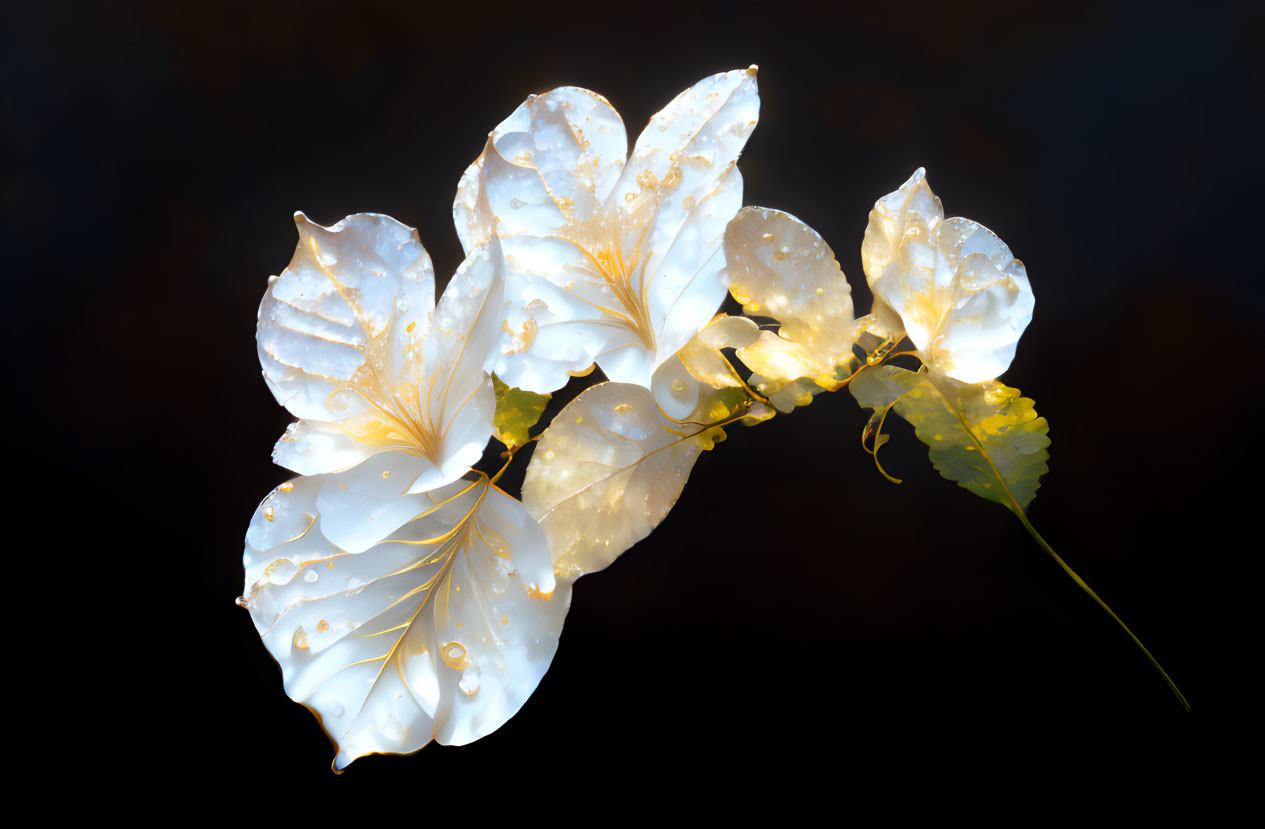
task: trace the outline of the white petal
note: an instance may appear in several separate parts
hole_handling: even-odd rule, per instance
[[[668,417],[678,421],[685,420],[697,407],[705,387],[688,369],[681,359],[674,356],[656,369],[652,378],[651,387],[653,396],[657,404]]]
[[[408,452],[428,462],[413,464],[414,479],[399,482],[418,491],[460,478],[481,455],[491,432],[494,395],[483,365],[495,354],[500,335],[504,267],[496,240],[473,251],[454,277],[436,309],[433,300],[433,272],[414,231],[387,217],[366,214],[350,217],[329,230],[312,224],[299,214],[300,245],[291,266],[271,285],[260,307],[258,339],[264,372],[279,400],[306,419],[288,429],[273,453],[276,461],[306,475],[345,470],[380,452]]]
[[[523,485],[524,506],[540,523],[548,538],[556,571],[561,578],[572,578],[604,568],[661,522],[679,496],[697,456],[723,435],[720,430],[694,424],[678,424],[664,417],[649,390],[633,385],[603,382],[584,391],[558,414],[534,450]]]
[[[313,709],[338,747],[335,765],[340,768],[368,753],[409,753],[433,740],[446,744],[464,744],[492,732],[516,712],[538,684],[553,658],[570,597],[570,585],[555,582],[544,534],[521,505],[480,478],[419,495],[401,496],[419,516],[376,545],[356,554],[333,545],[320,531],[326,517],[317,513],[314,496],[321,479],[301,479],[270,495],[253,518],[244,557],[249,581],[245,602],[266,646],[281,665],[287,694]]]
[[[506,320],[513,346],[495,365],[497,375],[520,388],[544,394],[566,383],[566,375],[597,363],[611,380],[651,387],[655,370],[669,360],[711,319],[723,298],[723,228],[741,203],[742,179],[733,165],[758,116],[759,101],[753,70],[714,75],[684,93],[654,118],[638,143],[635,169],[626,170],[603,204],[587,200],[605,193],[613,167],[581,161],[595,149],[575,143],[572,111],[602,112],[611,126],[601,135],[615,136],[613,115],[578,91],[555,107],[548,95],[529,101],[496,131],[485,154],[463,180],[456,215],[469,239],[493,230],[502,238],[509,270],[518,275]],[[612,136],[597,158],[605,159],[618,146]]]
[[[993,379],[1010,367],[1017,341],[1032,318],[1034,299],[1025,269],[996,235],[978,223],[962,218],[944,219],[940,200],[933,195],[920,168],[901,189],[881,199],[872,211],[863,246],[863,258],[874,295],[877,323],[894,331],[904,330],[929,368],[967,384]]]
[[[382,540],[416,516],[416,498],[403,498],[414,485],[421,491],[436,489],[460,478],[445,475],[425,458],[402,452],[383,452],[344,472],[322,476],[316,505],[322,517],[321,531],[331,543],[348,552],[362,552]]]
[[[612,195],[615,204],[629,202],[644,189],[656,187],[670,179],[670,170],[684,159],[697,159],[714,170],[718,178],[738,157],[758,119],[760,106],[755,66],[743,70],[734,70],[707,77],[681,93],[653,117],[638,139],[620,181]],[[694,193],[686,192],[682,199]]]
[[[424,407],[416,428],[424,433],[430,451],[425,453],[441,471],[444,481],[455,480],[478,461],[491,435],[496,394],[484,366],[497,351],[502,332],[504,293],[503,263],[498,242],[494,239],[473,251],[462,264],[445,289],[436,308],[430,331],[421,346],[420,372],[416,378],[416,393]],[[422,491],[435,483],[421,479],[411,487],[413,492]]]
[[[742,179],[737,167],[731,167],[688,209],[666,198],[661,200],[651,236],[652,257],[646,268],[654,270],[646,285],[647,303],[651,317],[656,323],[656,363],[660,364],[674,354],[707,325],[717,311],[726,293],[723,277],[726,262],[722,246],[726,227],[742,205]]]
[[[357,441],[338,425],[309,420],[302,420],[290,424],[275,445],[272,454],[274,462],[302,475],[319,474],[328,470],[350,468],[365,459],[369,448]]]
[[[561,87],[544,94],[530,97],[491,133],[487,147],[462,178],[454,205],[454,221],[467,252],[496,232],[504,234],[548,235],[568,220],[588,222],[613,189],[625,162],[627,144],[622,120],[604,97],[578,87]],[[503,223],[499,228],[494,217],[499,217]]]
[[[399,371],[407,338],[424,334],[434,305],[434,277],[431,263],[414,230],[384,215],[355,214],[327,229],[311,222],[300,212],[295,217],[301,239],[289,268],[270,283],[259,308],[257,340],[265,377],[276,398],[296,416],[332,422],[356,415],[369,407],[355,389],[365,378],[367,360],[381,362],[381,371],[388,374]]]
[[[504,339],[493,372],[509,385],[539,393],[552,392],[564,386],[573,374],[592,366],[598,354],[611,347],[612,333],[621,333],[623,342],[632,342],[632,334],[623,329],[613,332],[609,323],[577,296],[543,278],[520,273],[510,273],[506,291],[512,299],[507,303],[505,327],[513,336]]]
[[[996,378],[1010,366],[1018,340],[1033,316],[1034,297],[1024,266],[995,234],[976,222],[953,217],[942,223],[938,232],[934,282],[938,285],[947,282],[951,304],[944,312],[928,343],[915,342],[930,365],[948,376],[965,383],[977,383]]]
[[[883,276],[891,262],[896,258],[902,242],[909,240],[930,244],[930,237],[944,216],[943,208],[939,199],[931,190],[925,176],[925,169],[920,167],[899,189],[878,200],[871,212],[862,245],[862,260],[864,272],[871,287]]]

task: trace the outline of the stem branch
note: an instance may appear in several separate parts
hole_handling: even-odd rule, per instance
[[[1013,510],[1025,528],[1041,547],[1085,593],[1119,624],[1124,631],[1134,642],[1154,667],[1161,675],[1187,712],[1191,710],[1188,702],[1175,683],[1146,647],[1128,627],[1088,585],[1050,546],[1031,524],[1022,509],[1016,504]]]

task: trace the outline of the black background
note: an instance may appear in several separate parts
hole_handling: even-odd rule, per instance
[[[68,700],[74,722],[39,722],[63,774],[121,773],[120,795],[177,784],[214,799],[308,784],[337,799],[395,792],[478,798],[480,780],[528,810],[574,794],[687,789],[720,773],[742,798],[760,791],[787,804],[863,795],[862,780],[959,780],[984,799],[1000,773],[1051,781],[1049,793],[1144,767],[1151,781],[1190,779],[1209,762],[1200,741],[1228,704],[1227,668],[1214,647],[1228,625],[1214,596],[1229,590],[1260,543],[1236,541],[1235,525],[1256,522],[1248,421],[1259,349],[1261,203],[1260,114],[1260,4],[947,3],[618,5],[425,8],[421,3],[4,4],[5,290],[15,327],[11,447],[19,467],[46,475],[59,511],[42,518],[41,556],[88,598],[21,621],[24,630],[76,631],[34,638],[41,696]],[[333,779],[330,746],[310,713],[284,698],[279,673],[240,607],[242,536],[255,504],[287,474],[269,462],[270,447],[290,419],[264,388],[254,352],[255,311],[267,277],[285,267],[295,246],[294,209],[327,225],[354,211],[381,211],[418,227],[443,282],[461,260],[449,210],[457,181],[493,126],[530,93],[569,83],[601,91],[623,115],[632,140],[652,113],[703,75],[759,63],[762,118],[742,158],[746,202],[789,210],[816,228],[834,247],[862,312],[870,306],[858,253],[869,207],[923,164],[948,213],[983,221],[1026,262],[1038,304],[1006,381],[1033,397],[1051,425],[1051,470],[1029,514],[1038,528],[1152,648],[1195,706],[1187,716],[1142,656],[1036,547],[1013,516],[939,478],[908,426],[894,425],[884,464],[904,485],[885,483],[858,444],[865,417],[845,391],[730,438],[700,459],[678,505],[659,528],[606,571],[580,580],[554,665],[524,709],[497,733],[467,748],[429,747],[413,757],[368,757]],[[1152,783],[1144,797],[1164,804],[1187,788]]]

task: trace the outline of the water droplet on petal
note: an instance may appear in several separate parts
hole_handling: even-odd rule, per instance
[[[345,390],[339,390],[332,393],[327,397],[326,404],[326,408],[334,412],[340,412],[347,409],[351,401],[350,394]]]
[[[480,685],[480,672],[477,666],[471,665],[464,669],[460,680],[458,686],[462,693],[469,697],[473,697],[478,693]]]
[[[462,670],[468,666],[470,662],[465,646],[459,642],[454,641],[446,644],[440,649],[441,657],[445,664],[449,667],[455,670]]]

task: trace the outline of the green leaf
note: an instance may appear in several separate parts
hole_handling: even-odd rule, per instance
[[[508,386],[493,374],[493,381],[496,399],[496,406],[493,422],[496,437],[509,448],[513,449],[526,443],[530,439],[529,431],[539,420],[551,396],[547,394],[542,395]]]
[[[1021,512],[1035,497],[1040,477],[1048,471],[1048,422],[1035,412],[1033,400],[1021,396],[1019,391],[994,380],[970,385],[924,371],[913,372],[893,366],[881,366],[861,371],[849,386],[859,404],[875,409],[865,435],[875,435],[875,453],[884,440],[880,434],[883,415],[891,408],[912,424],[919,439],[928,445],[931,463],[944,476],[979,496]]]

